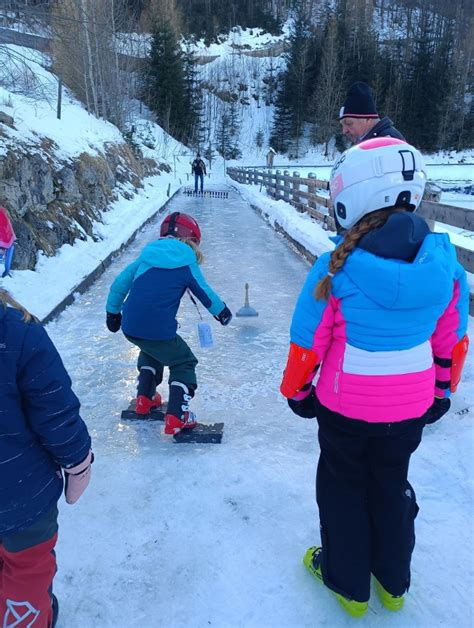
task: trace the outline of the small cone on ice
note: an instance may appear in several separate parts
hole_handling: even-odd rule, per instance
[[[248,297],[249,289],[249,285],[247,282],[245,285],[245,302],[244,306],[239,309],[236,314],[237,317],[253,317],[258,316],[258,312],[254,308],[249,305],[249,295]]]

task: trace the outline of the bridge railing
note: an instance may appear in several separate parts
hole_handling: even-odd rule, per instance
[[[229,167],[226,172],[231,178],[239,183],[257,185],[271,197],[278,200],[284,200],[292,205],[300,212],[306,212],[314,218],[322,223],[324,229],[335,231],[336,227],[332,205],[329,196],[329,181],[318,179],[315,174],[309,173],[307,177],[301,177],[298,171],[293,172],[261,168]],[[472,232],[474,231],[474,210],[439,203],[439,192],[436,187],[428,185],[421,204],[417,212],[426,219],[431,229],[438,222]],[[456,244],[457,258],[468,272],[474,273],[474,251]],[[474,294],[471,292],[471,314],[474,314]]]

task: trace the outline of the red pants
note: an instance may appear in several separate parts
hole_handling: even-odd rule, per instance
[[[54,550],[57,539],[57,525],[52,525],[50,512],[47,517],[42,519],[30,528],[22,532],[0,539],[0,627],[5,628],[49,628],[52,624],[52,610],[50,593],[54,576],[56,572],[56,562]],[[53,536],[46,540],[43,539],[50,534],[53,529]],[[35,544],[35,539],[42,541]],[[56,508],[54,520],[57,516]]]

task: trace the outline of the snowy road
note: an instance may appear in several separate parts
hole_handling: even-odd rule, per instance
[[[243,304],[245,281],[250,283],[251,304],[261,313],[259,319],[236,319],[226,329],[214,322],[204,309],[203,315],[213,326],[216,347],[208,351],[197,347],[197,311],[185,297],[180,313],[181,333],[201,359],[198,369],[199,390],[193,406],[201,421],[226,421],[222,445],[179,445],[161,436],[159,424],[143,425],[120,423],[120,411],[135,394],[135,350],[121,334],[108,334],[103,320],[107,291],[116,274],[137,255],[143,245],[157,236],[160,216],[107,272],[48,328],[69,369],[93,438],[96,456],[91,487],[76,506],[61,505],[56,591],[60,599],[60,628],[289,627],[352,626],[330,594],[311,579],[301,563],[305,548],[320,541],[313,485],[317,455],[316,422],[294,418],[277,392],[287,350],[288,328],[295,300],[308,268],[234,191],[228,200],[175,197],[168,209],[193,212],[203,228],[204,275],[234,312]],[[411,477],[421,505],[412,586],[405,610],[398,616],[388,615],[373,594],[365,626],[454,626],[468,628],[472,623],[470,612],[473,588],[472,561],[472,412],[459,415],[454,414],[430,429],[414,459]],[[471,405],[465,386],[454,402],[454,412]]]

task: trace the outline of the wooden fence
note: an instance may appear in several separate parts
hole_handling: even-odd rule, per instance
[[[236,168],[230,167],[226,172],[232,179],[240,183],[258,185],[272,198],[284,200],[297,208],[298,211],[307,213],[322,223],[325,229],[336,231],[336,226],[332,206],[329,196],[329,181],[317,179],[315,174],[309,173],[307,177],[301,177],[299,172],[293,172],[292,176],[288,170],[283,171],[270,169],[247,168],[243,167]],[[431,228],[438,222],[472,232],[474,231],[474,211],[472,210],[438,203],[439,193],[428,185],[421,204],[417,212],[426,219]],[[474,273],[474,251],[460,246],[456,246],[457,255],[460,262],[468,272]],[[474,294],[471,292],[471,314],[474,314]]]

